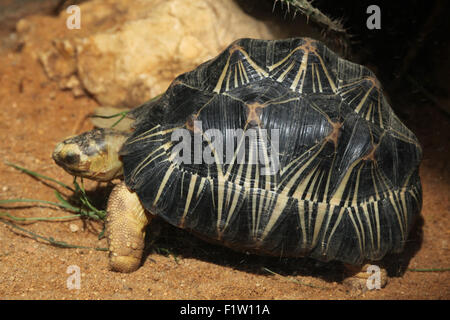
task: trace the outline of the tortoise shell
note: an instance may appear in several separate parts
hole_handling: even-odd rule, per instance
[[[176,78],[160,99],[135,110],[135,131],[121,149],[125,181],[128,187],[136,192],[145,208],[175,226],[189,230],[200,236],[236,249],[263,254],[283,256],[307,256],[325,261],[336,260],[354,264],[380,259],[387,253],[402,250],[415,217],[420,213],[422,198],[418,169],[421,157],[421,148],[416,137],[394,114],[375,75],[365,67],[342,59],[320,42],[307,38],[272,40],[238,39],[215,58]]]

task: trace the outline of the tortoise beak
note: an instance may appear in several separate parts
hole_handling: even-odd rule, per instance
[[[61,152],[63,148],[63,143],[61,142],[62,143],[58,143],[53,152],[52,155],[53,160],[54,160],[59,166],[61,161],[60,156]]]

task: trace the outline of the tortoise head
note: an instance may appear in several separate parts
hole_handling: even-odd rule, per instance
[[[129,133],[119,131],[111,129],[105,129],[101,128],[92,130],[76,136],[69,137],[57,144],[53,152],[52,157],[57,164],[69,173],[73,175],[99,181],[109,181],[115,178],[121,177],[123,173],[122,163],[119,158],[119,151],[122,145],[129,136]]]

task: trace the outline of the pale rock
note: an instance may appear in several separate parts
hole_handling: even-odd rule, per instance
[[[57,81],[61,88],[70,89],[78,96],[83,88],[103,105],[119,107],[133,107],[165,91],[176,76],[192,69],[215,56],[234,40],[245,37],[272,39],[280,37],[273,27],[269,28],[265,23],[249,16],[232,0],[95,0],[80,4],[81,30],[65,30],[59,26],[65,25],[68,14],[64,11],[56,18],[45,18],[47,22],[54,25],[59,38],[51,41],[50,47],[38,42],[39,37],[35,37],[29,32],[39,33],[38,19],[30,21],[20,21],[17,26],[18,32],[27,45],[33,55],[35,47],[41,50],[37,55],[50,79]]]
[[[72,224],[72,222],[69,226],[70,231],[72,232],[76,232],[80,229],[79,228],[76,224]]]

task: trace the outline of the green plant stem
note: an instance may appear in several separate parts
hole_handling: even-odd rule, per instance
[[[62,197],[58,192],[54,192],[57,194],[57,198],[61,201],[63,201],[59,203],[45,200],[23,198],[13,199],[0,200],[0,204],[5,203],[23,202],[27,203],[28,202],[43,203],[53,205],[62,208],[80,215],[87,216],[96,220],[103,220],[104,214],[100,215],[96,212],[92,212],[79,208],[75,207],[71,205],[64,199]],[[23,219],[28,219],[27,217]],[[46,218],[41,218],[42,220]]]
[[[58,217],[18,217],[10,214],[6,212],[0,212],[0,218],[3,217],[7,217],[15,221],[45,221],[60,220],[79,219],[79,215],[62,216]]]
[[[73,189],[69,186],[59,181],[52,178],[35,172],[22,167],[12,163],[5,161],[6,165],[10,166],[18,170],[35,177],[51,181],[73,192],[74,192],[74,189]]]
[[[59,247],[68,248],[92,249],[94,250],[101,251],[108,251],[108,248],[91,247],[76,245],[69,244],[63,241],[59,241],[54,239],[51,237],[47,238],[45,237],[28,230],[20,227],[14,224],[7,221],[3,220],[0,219],[0,221],[14,228],[26,233],[30,235],[34,238],[36,239],[37,238],[46,241],[52,245]]]
[[[37,199],[21,198],[15,198],[17,199],[12,199],[0,200],[0,204],[7,203],[23,202],[28,203],[26,202],[43,203],[48,204],[64,208],[66,208],[68,207],[60,203],[44,200]],[[70,207],[73,208],[75,207]]]
[[[412,269],[408,269],[408,271],[415,272],[443,272],[450,271],[450,268],[416,268],[410,268]]]

